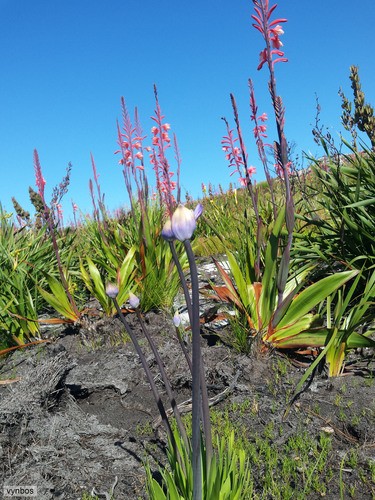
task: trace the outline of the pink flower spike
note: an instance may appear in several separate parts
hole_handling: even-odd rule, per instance
[[[258,121],[259,120],[263,122],[267,121],[268,117],[266,113],[264,112],[263,114],[258,117]]]
[[[170,124],[166,123],[162,125],[163,130],[167,131],[171,129],[171,128]]]

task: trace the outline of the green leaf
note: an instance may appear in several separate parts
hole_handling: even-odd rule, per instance
[[[67,297],[65,290],[63,286],[57,279],[52,276],[45,274],[47,281],[52,293],[50,293],[44,290],[39,286],[38,287],[39,290],[44,299],[60,314],[65,317],[73,321],[77,321],[79,317],[74,310],[71,305]]]
[[[278,329],[295,322],[300,318],[309,312],[320,303],[328,296],[349,280],[358,274],[357,270],[352,271],[346,271],[329,276],[311,285],[306,289],[302,291],[299,295],[295,297],[285,314],[278,324]]]
[[[269,322],[275,308],[276,296],[277,291],[276,288],[276,268],[279,245],[279,239],[285,219],[285,205],[280,211],[276,220],[266,248],[265,257],[263,278],[262,279],[262,292],[260,302],[260,314],[262,319],[263,325],[267,325]]]
[[[356,332],[352,332],[354,333],[351,333],[347,340],[347,345],[348,349],[361,348],[367,347],[374,348],[375,346],[375,341],[372,339],[360,334]]]

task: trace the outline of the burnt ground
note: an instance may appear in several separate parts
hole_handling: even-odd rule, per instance
[[[148,384],[132,345],[122,338],[122,326],[117,319],[100,320],[89,330],[63,330],[48,343],[17,351],[0,361],[0,380],[18,378],[16,382],[0,385],[0,477],[5,485],[38,485],[38,499],[81,499],[85,491],[109,492],[117,478],[114,493],[114,499],[131,499],[146,498],[143,462],[148,457],[154,469],[165,461],[163,430],[159,427],[153,432],[152,425],[158,415]],[[330,476],[326,474],[327,489],[325,493],[311,492],[303,498],[340,498],[340,480],[344,488],[344,498],[371,499],[375,499],[375,380],[368,370],[374,369],[374,359],[369,352],[367,366],[363,357],[352,373],[336,379],[327,379],[324,372],[317,375],[284,417],[284,410],[305,368],[292,363],[274,352],[256,357],[238,353],[231,347],[207,337],[201,338],[210,398],[227,391],[212,408],[216,418],[222,411],[236,427],[245,429],[249,440],[266,434],[273,444],[282,448],[293,435],[303,432],[317,441],[323,432],[331,439],[328,461]],[[188,369],[177,340],[171,320],[160,313],[150,313],[145,316],[146,324],[157,343],[179,403],[189,398],[191,387]],[[259,465],[252,467],[255,485],[260,498],[270,498],[261,494],[264,471]],[[142,340],[150,365],[156,374],[155,364],[146,343]],[[142,337],[134,315],[129,315],[138,336]],[[164,391],[160,378],[156,376],[157,386]]]

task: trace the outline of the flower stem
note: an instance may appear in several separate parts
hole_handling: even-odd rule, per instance
[[[179,432],[183,439],[188,450],[189,448],[189,443],[185,427],[182,421],[180,412],[179,412],[175,397],[172,390],[167,374],[165,370],[164,365],[156,346],[152,338],[146,328],[143,320],[140,313],[139,309],[137,309],[136,312],[138,320],[141,326],[142,331],[144,334],[152,350],[165,386],[166,391],[170,401],[171,407],[174,413],[179,431]]]
[[[199,316],[199,291],[198,276],[195,258],[191,245],[190,240],[185,240],[184,244],[189,263],[191,279],[192,295],[192,315],[191,319],[192,335],[192,365],[193,369],[192,378],[192,438],[193,460],[193,475],[194,479],[193,496],[193,500],[198,500],[202,498],[202,487],[200,454],[201,440],[200,415],[202,410],[204,432],[206,460],[207,470],[209,470],[212,454],[212,444],[211,425],[209,415],[209,407],[207,393],[207,389],[203,375],[203,366],[200,342],[201,342]]]
[[[177,455],[177,448],[173,433],[165,410],[164,405],[161,399],[157,388],[151,371],[148,365],[145,357],[143,353],[136,337],[132,329],[126,319],[120,308],[116,298],[112,298],[113,301],[120,320],[124,324],[125,329],[132,341],[140,360],[149,382],[159,411],[162,419],[162,421],[168,436],[173,446],[175,452]]]

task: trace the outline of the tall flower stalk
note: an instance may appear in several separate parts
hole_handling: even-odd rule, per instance
[[[266,47],[261,51],[259,64],[257,69],[260,70],[265,63],[268,67],[269,73],[269,90],[273,106],[275,116],[278,139],[274,144],[274,149],[276,161],[279,168],[282,172],[285,186],[286,206],[286,214],[285,218],[288,234],[286,246],[284,250],[279,272],[277,285],[278,287],[278,304],[280,305],[282,301],[289,270],[290,258],[290,254],[293,238],[293,232],[295,220],[294,204],[289,177],[289,172],[290,162],[288,158],[288,146],[284,130],[285,120],[285,110],[282,99],[277,92],[275,73],[274,69],[276,63],[288,61],[284,53],[280,48],[283,46],[280,37],[284,32],[281,25],[288,20],[284,18],[278,18],[271,21],[271,16],[278,5],[269,6],[269,0],[253,0],[255,12],[251,17],[254,20],[253,27],[260,32],[265,42]]]
[[[209,471],[213,454],[212,440],[207,389],[204,374],[204,368],[200,344],[201,340],[199,314],[199,289],[197,269],[193,252],[190,241],[196,226],[196,221],[202,212],[202,206],[198,205],[194,211],[187,208],[180,204],[175,211],[171,219],[167,221],[162,232],[162,236],[171,243],[175,239],[183,242],[189,262],[192,292],[190,297],[186,284],[185,277],[180,275],[188,309],[192,332],[192,459],[193,481],[193,500],[202,500],[202,460],[201,445],[202,441],[201,418],[203,426],[204,440],[204,452],[207,472]]]
[[[275,64],[288,61],[281,49],[283,45],[280,38],[284,32],[281,25],[288,20],[284,18],[270,19],[277,5],[269,6],[269,0],[253,0],[255,12],[251,17],[254,21],[253,25],[261,34],[265,43],[265,47],[260,53],[260,59],[257,69],[261,70],[265,64],[269,71],[269,81],[268,85],[275,116],[277,135],[277,139],[272,146],[263,142],[266,137],[266,122],[268,118],[265,113],[259,114],[252,80],[249,81],[251,120],[254,124],[253,133],[256,143],[259,157],[263,166],[267,181],[269,186],[274,219],[276,221],[278,213],[274,195],[273,182],[269,171],[266,147],[272,147],[276,163],[276,171],[280,172],[284,183],[285,191],[285,220],[287,231],[287,241],[282,254],[277,280],[278,306],[281,306],[290,266],[290,254],[293,238],[293,232],[295,220],[294,204],[289,176],[290,167],[291,163],[288,158],[288,146],[284,130],[285,124],[285,109],[281,98],[277,92],[275,72]],[[254,193],[251,178],[253,167],[248,167],[248,160],[240,124],[236,102],[234,97],[231,93],[231,100],[236,126],[237,138],[230,129],[226,119],[227,133],[222,142],[223,149],[229,162],[229,167],[234,167],[236,173],[244,173],[240,179],[241,184],[247,188],[250,194],[255,214],[257,229],[257,255],[255,261],[254,268],[256,279],[260,281],[261,274],[260,263],[262,220],[259,211],[257,193]]]

